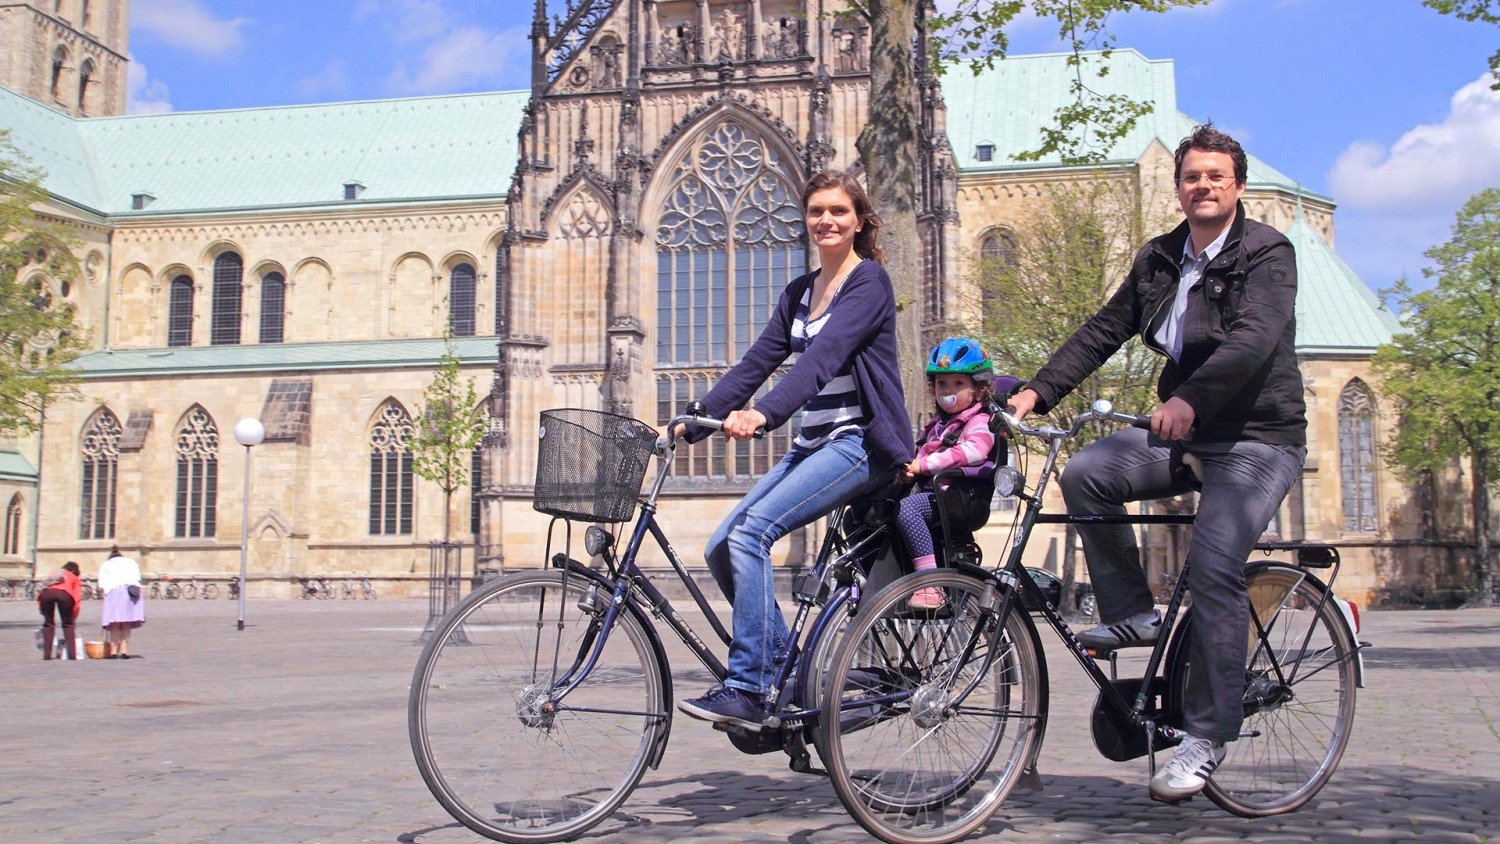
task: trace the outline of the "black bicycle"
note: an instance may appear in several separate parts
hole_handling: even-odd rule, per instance
[[[1181,741],[1181,700],[1195,673],[1185,640],[1195,621],[1191,607],[1184,609],[1191,560],[1186,560],[1141,678],[1116,679],[1114,653],[1091,652],[1082,645],[1021,564],[1024,548],[1036,523],[1186,523],[1191,517],[1043,515],[1042,502],[1063,442],[1095,419],[1150,427],[1148,418],[1116,412],[1102,400],[1066,429],[1028,426],[996,408],[1013,433],[1047,441],[1047,458],[1029,493],[1022,472],[1002,465],[996,485],[1025,502],[1006,564],[994,571],[963,563],[903,578],[862,602],[858,618],[845,634],[823,681],[841,715],[826,718],[825,752],[835,789],[852,816],[871,833],[891,842],[949,842],[980,829],[1018,781],[1040,782],[1035,771],[1048,717],[1048,673],[1037,628],[1022,602],[1035,605],[1100,691],[1090,720],[1096,748],[1115,762],[1148,756]],[[1296,563],[1250,562],[1245,570],[1251,614],[1242,732],[1204,789],[1212,802],[1242,817],[1260,817],[1296,810],[1313,797],[1334,773],[1351,735],[1362,670],[1353,612],[1331,591],[1340,561],[1332,546],[1272,544],[1262,550],[1295,550]],[[954,746],[981,747],[1001,764],[998,784],[986,784],[986,804],[960,821],[935,827],[926,819],[963,795],[977,775],[975,765],[948,758],[945,751]],[[908,599],[919,589],[943,589],[946,601],[939,610],[914,612]],[[1309,569],[1332,569],[1327,585]],[[1095,660],[1108,658],[1110,676]]]
[[[477,589],[446,614],[418,660],[409,695],[409,731],[416,763],[434,796],[460,822],[482,835],[505,842],[553,842],[577,837],[610,815],[663,756],[674,716],[671,671],[654,618],[668,627],[717,680],[726,677],[725,665],[636,564],[648,537],[660,549],[725,647],[731,638],[654,518],[677,444],[673,431],[680,421],[718,430],[722,422],[693,414],[673,419],[664,438],[645,423],[596,411],[560,410],[542,414],[534,506],[555,517],[548,532],[547,569],[506,575]],[[825,675],[847,627],[856,621],[862,593],[900,576],[892,493],[875,493],[835,513],[811,571],[797,579],[792,592],[797,609],[790,625],[791,651],[773,680],[778,696],[772,719],[763,730],[724,729],[734,747],[747,754],[786,752],[793,770],[815,774],[812,751],[827,763],[827,726],[821,716]],[[963,778],[948,790],[943,807],[923,813],[923,828],[948,841],[947,828],[982,813],[1010,770],[1019,770],[1026,755],[994,719],[986,718],[944,751],[944,760],[962,760]],[[571,521],[626,523],[639,503],[640,515],[622,544],[598,523],[583,531],[583,549],[596,566],[573,557]],[[988,516],[989,492],[967,497],[955,481],[941,485],[939,511],[949,519],[947,501],[983,500],[982,514]],[[956,558],[969,548],[957,538],[970,526],[954,521],[942,544]],[[642,482],[652,456],[659,460],[658,474],[642,499]],[[867,715],[858,707],[845,715],[852,731]],[[560,536],[564,550],[553,554],[552,542]]]

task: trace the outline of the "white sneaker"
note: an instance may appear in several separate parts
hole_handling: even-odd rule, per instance
[[[1107,650],[1137,646],[1150,646],[1156,642],[1160,632],[1161,622],[1156,610],[1152,609],[1112,624],[1102,624],[1081,632],[1077,637],[1085,647]]]
[[[1175,803],[1197,794],[1205,787],[1206,781],[1226,754],[1224,743],[1214,743],[1188,734],[1176,748],[1173,757],[1152,777],[1149,788],[1152,798],[1160,802]]]

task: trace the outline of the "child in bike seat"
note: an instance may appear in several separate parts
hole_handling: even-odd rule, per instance
[[[944,339],[931,353],[925,370],[937,413],[925,424],[918,439],[918,455],[902,470],[902,480],[916,482],[913,491],[898,504],[898,527],[917,572],[936,568],[934,540],[929,524],[936,516],[932,476],[947,470],[961,469],[968,477],[989,478],[995,470],[992,455],[994,436],[989,427],[990,414],[985,411],[985,400],[992,391],[993,368],[990,360],[976,340],[961,337]],[[915,609],[937,609],[945,600],[941,589],[934,587],[915,591],[909,603]]]

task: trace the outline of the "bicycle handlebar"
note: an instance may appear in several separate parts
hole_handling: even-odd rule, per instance
[[[685,412],[674,417],[667,423],[666,447],[668,451],[675,449],[677,442],[676,428],[680,425],[688,425],[720,431],[724,428],[725,420],[707,415],[706,411],[700,402],[694,401],[685,408]],[[753,434],[753,438],[759,440],[765,437],[767,430],[763,427],[759,427]]]
[[[1049,425],[1030,426],[1014,416],[1008,405],[999,408],[994,411],[1014,433],[1049,440],[1073,438],[1090,421],[1114,421],[1149,430],[1151,421],[1151,416],[1116,411],[1109,400],[1100,398],[1094,401],[1089,410],[1078,415],[1068,430]]]

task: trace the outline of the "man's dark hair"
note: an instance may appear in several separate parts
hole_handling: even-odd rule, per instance
[[[1233,161],[1236,184],[1244,185],[1247,180],[1248,170],[1247,158],[1241,146],[1234,138],[1219,130],[1210,122],[1195,127],[1191,134],[1180,143],[1175,153],[1174,183],[1180,182],[1182,164],[1187,153],[1194,149],[1202,151],[1227,153]]]
[[[78,563],[74,561],[68,561],[64,563],[63,568],[71,572],[76,576],[81,576],[81,569]]]

